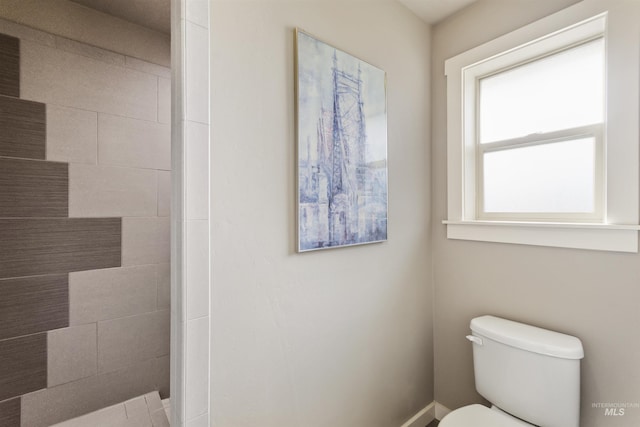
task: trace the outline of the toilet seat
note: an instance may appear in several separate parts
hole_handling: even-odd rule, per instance
[[[533,425],[506,414],[498,409],[492,409],[479,404],[472,404],[453,411],[446,415],[439,424],[439,427],[533,427]]]

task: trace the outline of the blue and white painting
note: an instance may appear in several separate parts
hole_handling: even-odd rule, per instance
[[[385,72],[346,53],[324,43],[297,29],[297,71],[298,205],[298,250],[304,251],[385,241],[387,237],[387,123],[386,116],[386,77]]]

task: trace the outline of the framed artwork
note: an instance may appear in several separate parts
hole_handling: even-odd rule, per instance
[[[387,237],[387,206],[388,202],[386,84],[386,72],[323,42],[296,28],[296,71],[297,180],[298,252],[386,241]]]

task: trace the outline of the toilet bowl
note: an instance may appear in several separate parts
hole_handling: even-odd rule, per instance
[[[479,404],[472,404],[451,412],[439,423],[439,427],[467,427],[471,426],[480,427],[535,427],[532,425],[507,414],[495,407],[489,408]]]
[[[471,320],[472,335],[466,336],[473,344],[474,375],[477,392],[493,404],[491,408],[477,404],[469,405],[452,411],[440,422],[439,427],[579,427],[580,385],[580,361],[584,356],[582,344],[576,337],[492,316],[482,316]]]

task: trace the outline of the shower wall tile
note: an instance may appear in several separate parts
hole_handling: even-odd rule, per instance
[[[186,423],[186,427],[209,427],[209,416],[208,412],[207,412],[195,418],[191,419]]]
[[[169,125],[99,113],[98,120],[98,160],[99,164],[151,169],[170,170],[171,166],[171,152],[170,129]]]
[[[142,362],[138,362],[118,371],[102,374],[98,376],[101,389],[105,396],[105,404],[115,404],[141,395],[152,391],[157,390],[158,380],[156,366],[156,359],[149,359]]]
[[[167,78],[158,77],[158,122],[167,124],[171,124],[171,80]]]
[[[125,266],[166,263],[170,263],[170,218],[165,218],[151,217],[149,218],[123,218],[122,229],[122,265]]]
[[[205,124],[209,124],[209,97],[205,95],[209,93],[209,30],[191,22],[187,21],[185,25],[186,37],[188,41],[185,54],[186,58],[186,92],[185,96],[186,120],[194,121]]]
[[[97,374],[97,325],[91,324],[55,330],[48,332],[48,349],[47,353],[48,373],[48,388]]]
[[[168,171],[158,171],[158,216],[165,217],[170,216],[171,212],[171,173]]]
[[[208,315],[209,311],[209,266],[208,262],[209,246],[209,222],[206,220],[187,220],[186,225],[186,281],[183,285],[186,290],[186,316],[188,320],[199,318]]]
[[[155,170],[149,170],[103,166],[96,166],[76,164],[70,164],[69,169],[69,213],[71,217],[140,216],[152,216],[157,214],[157,178]]]
[[[158,392],[151,392],[141,396],[90,413],[55,425],[50,427],[116,427],[169,427],[162,405],[157,409],[147,402],[150,396],[155,396],[159,402]]]
[[[22,40],[26,40],[35,42],[52,47],[55,46],[55,36],[51,34],[18,24],[4,19],[0,19],[0,33],[16,37]]]
[[[68,165],[65,163],[47,162],[6,158],[0,158],[0,217],[68,217]]]
[[[121,266],[121,218],[59,218],[33,219],[0,219],[0,278],[6,278],[61,273]]]
[[[199,123],[186,121],[185,126],[186,138],[188,142],[185,144],[186,160],[186,169],[185,173],[186,183],[185,193],[186,199],[186,218],[190,220],[198,219],[203,220],[208,219],[209,207],[209,126]]]
[[[26,41],[22,41],[21,58],[21,96],[26,99],[87,110],[155,121],[157,117],[157,76],[110,64],[95,59]]]
[[[123,268],[115,268],[69,273],[70,312],[70,323],[74,325],[85,324],[155,311],[157,304],[157,274],[155,265],[146,265]]]
[[[20,398],[15,398],[0,402],[0,425],[4,427],[20,427],[21,416],[21,409]]]
[[[202,27],[207,28],[209,27],[209,4],[208,0],[185,0],[186,13],[185,17],[187,21],[190,21]]]
[[[46,109],[46,156],[47,160],[77,163],[97,164],[97,132],[98,126],[97,113],[78,109],[47,104]]]
[[[170,315],[168,310],[106,321],[98,322],[98,369],[100,373],[115,371],[137,362],[169,354],[169,323]]]
[[[18,38],[12,37],[4,34],[0,34],[0,94],[15,97],[20,97],[20,42]]]
[[[22,425],[33,427],[47,427],[51,425],[98,409],[102,406],[100,384],[98,375],[28,394],[22,396]]]
[[[127,56],[125,59],[125,66],[129,68],[163,77],[167,78],[171,78],[171,72],[170,68],[159,65],[149,62],[145,61],[135,58]]]
[[[50,275],[0,280],[0,340],[66,327],[69,323],[69,306],[68,279],[66,273],[57,275]]]
[[[208,382],[209,378],[209,317],[205,316],[198,319],[187,321],[186,336],[187,353],[186,366],[186,376],[185,381],[188,386],[186,392],[186,399],[185,416],[188,421],[207,412],[209,400],[208,396],[209,386]]]
[[[171,287],[170,266],[169,262],[164,264],[157,264],[157,309],[170,309]]]
[[[184,157],[178,158],[172,171],[177,182],[176,200],[171,203],[180,207],[174,219],[176,241],[189,252],[194,253],[203,252],[202,257],[171,260],[180,281],[175,309],[178,319],[172,331],[186,331],[186,335],[176,340],[177,356],[172,362],[172,376],[181,375],[185,382],[177,384],[172,391],[172,397],[175,401],[172,417],[178,422],[190,426],[208,425],[210,416],[207,396],[209,387],[208,364],[209,357],[208,338],[209,307],[196,301],[198,295],[208,295],[209,282],[208,271],[210,263],[207,232],[202,236],[196,229],[208,230],[208,198],[209,104],[208,92],[209,82],[209,35],[207,14],[208,8],[206,1],[194,0],[184,0],[181,11],[180,29],[174,42],[182,48],[179,56],[178,67],[174,72],[174,83],[180,92],[184,93],[184,105],[173,111],[178,115],[173,122],[183,131],[177,133],[176,151]]]
[[[2,85],[11,61],[5,60],[9,38],[0,36],[0,296],[0,401],[0,425],[14,427],[7,420],[18,413],[17,426],[45,427],[158,389],[164,398],[169,395],[170,269],[171,139],[171,70],[165,67],[36,30],[0,19],[0,31],[20,38],[18,55],[20,96],[3,96]],[[13,362],[20,360],[21,373],[5,362],[8,356]],[[38,365],[28,359],[39,355]],[[2,401],[13,395],[22,397]]]
[[[22,394],[45,388],[47,384],[47,377],[46,332],[32,335],[0,341],[0,401],[22,395]]]
[[[156,374],[159,381],[157,384],[157,389],[160,395],[161,399],[165,399],[170,397],[170,357],[171,356],[167,355],[156,358]]]
[[[0,96],[0,156],[14,157],[34,159],[45,159],[46,128],[45,123],[45,104],[4,96]]]
[[[82,43],[62,37],[56,36],[55,43],[57,48],[66,51],[111,64],[115,65],[124,66],[125,64],[125,59],[124,55]]]
[[[32,427],[47,427],[54,424],[139,396],[157,389],[158,380],[155,359],[150,359],[146,361],[128,366],[122,370],[90,377],[24,395],[22,399],[22,425]]]

